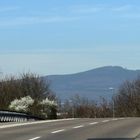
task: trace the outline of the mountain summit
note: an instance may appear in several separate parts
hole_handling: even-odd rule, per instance
[[[124,81],[129,80],[134,80],[140,74],[140,70],[129,70],[119,66],[107,66],[99,68],[98,68],[87,71],[74,74],[62,75],[55,75],[45,76],[44,78],[49,80],[51,83],[51,88],[56,94],[61,99],[66,99],[76,94],[78,94],[83,97],[88,97],[89,99],[93,99],[98,100],[100,96],[101,97],[109,98],[114,94],[112,90],[110,90],[110,87],[114,88],[114,92],[117,91],[118,88]]]

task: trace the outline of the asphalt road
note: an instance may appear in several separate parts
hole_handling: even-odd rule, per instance
[[[119,118],[115,119],[109,118],[105,118],[103,119],[82,119],[66,120],[50,122],[37,122],[30,124],[31,123],[26,124],[22,124],[22,126],[15,126],[15,124],[0,124],[0,140],[133,140],[135,139],[140,140],[140,118]]]

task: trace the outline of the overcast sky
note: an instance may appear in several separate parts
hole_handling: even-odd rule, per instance
[[[117,65],[133,69],[140,69],[140,64],[139,60],[140,56],[140,0],[67,0],[1,0],[0,3],[0,70],[5,74],[14,74],[31,71],[41,75],[73,73],[91,69],[98,67],[110,65]]]

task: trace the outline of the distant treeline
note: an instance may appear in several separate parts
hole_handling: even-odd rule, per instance
[[[86,98],[81,98],[81,97],[77,95],[72,98],[71,99],[66,101],[62,104],[62,103],[60,104],[61,112],[62,117],[80,117],[84,118],[89,117],[87,118],[104,117],[140,117],[140,78],[139,76],[136,80],[132,81],[127,81],[122,84],[118,91],[114,91],[115,93],[111,100],[112,101],[105,100],[103,97],[100,103],[95,102],[97,101],[92,101]]]
[[[66,101],[62,103],[61,100],[57,100],[56,97],[50,89],[49,87],[49,83],[38,76],[38,75],[30,73],[26,73],[28,74],[21,74],[20,76],[16,77],[12,76],[3,78],[3,80],[1,77],[0,84],[0,110],[6,110],[17,111],[27,113],[27,114],[50,119],[57,118],[57,113],[59,118],[77,117],[84,118],[107,117],[139,117],[140,115],[140,77],[133,81],[128,81],[124,82],[122,86],[120,87],[118,91],[115,91],[115,95],[113,96],[111,101],[105,100],[103,97],[100,103],[95,102],[97,101],[92,101],[86,98],[83,98],[77,95]]]

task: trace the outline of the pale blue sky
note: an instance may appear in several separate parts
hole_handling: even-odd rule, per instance
[[[8,74],[12,73],[15,74],[28,71],[34,72],[42,75],[55,74],[73,73],[108,65],[117,65],[133,69],[140,69],[139,57],[140,55],[140,1],[138,0],[72,0],[68,1],[64,0],[6,0],[4,1],[0,1],[0,69],[4,74]]]

